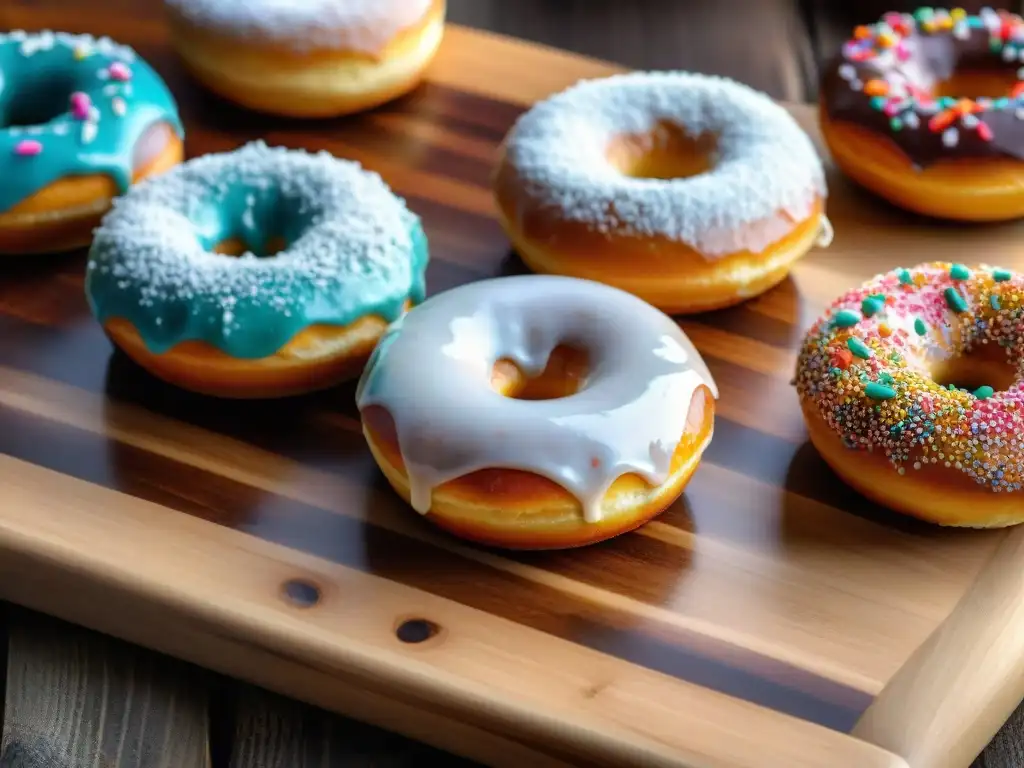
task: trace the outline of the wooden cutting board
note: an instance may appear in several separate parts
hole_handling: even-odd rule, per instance
[[[310,398],[264,403],[221,403],[175,390],[149,377],[114,351],[89,314],[83,295],[84,254],[5,261],[0,272],[0,596],[400,732],[490,764],[506,766],[905,766],[903,759],[868,742],[902,753],[914,767],[968,763],[1020,699],[1015,605],[1021,578],[1003,566],[1021,544],[1013,534],[940,530],[894,516],[844,488],[807,443],[790,376],[801,332],[834,294],[875,272],[927,259],[983,259],[1024,268],[1019,226],[960,228],[908,217],[872,200],[833,175],[829,212],[838,233],[832,249],[809,255],[784,285],[740,307],[681,320],[722,388],[715,437],[683,500],[638,532],[584,550],[514,555],[476,548],[439,533],[391,493],[363,443],[350,385]],[[488,183],[497,146],[524,106],[583,77],[610,74],[613,66],[452,26],[427,84],[410,97],[363,117],[324,122],[299,122],[253,115],[214,99],[181,73],[158,14],[127,0],[93,2],[89,14],[69,0],[38,9],[23,4],[0,13],[4,26],[89,31],[130,43],[165,76],[181,103],[190,156],[231,149],[249,140],[332,152],[378,171],[424,220],[434,255],[427,280],[433,293],[476,279],[523,271],[496,222]],[[960,601],[972,585],[997,604],[979,613],[977,599]],[[813,133],[809,107],[793,111]],[[849,732],[877,697],[854,737]]]

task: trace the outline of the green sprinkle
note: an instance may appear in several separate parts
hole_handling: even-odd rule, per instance
[[[916,333],[920,336],[926,335],[927,331],[927,327],[924,321],[920,318],[916,318],[914,322],[914,329]]]
[[[933,10],[929,7],[921,7],[914,11],[913,15],[918,22],[922,22],[927,20],[933,16]]]
[[[999,52],[1001,49],[1003,44],[1001,39],[996,37],[991,37],[989,43],[989,47],[992,52]]]
[[[870,99],[870,103],[872,107],[877,111],[882,111],[886,105],[887,101],[886,97],[879,96],[875,96]]]
[[[873,356],[873,352],[863,341],[856,337],[852,336],[847,339],[847,348],[855,355],[863,359],[867,359]]]
[[[887,372],[884,371],[879,373],[878,377],[880,382],[884,384],[889,385],[893,383],[893,377]]]
[[[869,382],[865,387],[865,395],[870,398],[876,400],[886,400],[895,397],[896,393],[894,389],[888,386],[874,382]]]
[[[875,298],[869,296],[862,301],[861,308],[864,317],[870,317],[881,311],[884,307],[884,303],[879,301]]]
[[[994,294],[990,295],[989,304],[993,310],[998,311],[1001,309],[1001,305],[1000,300],[998,296]]]
[[[903,123],[901,119],[897,117],[892,117],[890,120],[890,127],[892,131],[896,132],[900,131],[903,127]]]
[[[987,399],[993,396],[995,390],[991,387],[986,385],[987,386],[982,386],[975,390],[973,393],[975,397],[981,400]]]
[[[962,295],[953,287],[947,287],[944,292],[944,297],[950,309],[958,313],[966,312],[968,308],[966,301]]]
[[[997,282],[1003,282],[1008,281],[1012,278],[1012,274],[1009,270],[1001,269],[995,269],[992,273],[993,279]]]
[[[837,312],[832,319],[832,323],[835,327],[842,328],[848,328],[853,326],[860,322],[862,318],[856,311],[843,309]]]
[[[971,272],[964,264],[954,264],[951,268],[949,273],[951,278],[955,280],[968,280],[971,276]]]
[[[913,285],[913,279],[908,269],[900,269],[897,274],[900,283],[904,285]]]
[[[869,297],[883,304],[885,303],[887,298],[885,293],[876,293],[874,294],[870,294]]]

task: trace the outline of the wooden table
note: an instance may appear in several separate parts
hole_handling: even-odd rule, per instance
[[[350,388],[273,405],[214,403],[164,387],[112,353],[83,303],[81,254],[4,266],[0,290],[0,597],[495,765],[880,766],[966,766],[1020,699],[1020,534],[949,532],[907,522],[865,502],[840,484],[808,446],[788,377],[801,329],[844,286],[899,263],[972,254],[1024,267],[1014,247],[1020,227],[956,228],[912,219],[867,198],[833,174],[829,210],[838,231],[833,249],[807,258],[783,286],[738,308],[682,321],[723,389],[715,440],[684,499],[651,525],[607,544],[569,553],[510,555],[470,547],[438,533],[398,501],[379,477],[360,438]],[[16,5],[0,10],[0,26],[91,31],[129,42],[165,76],[181,102],[191,155],[229,149],[248,139],[332,151],[376,169],[423,216],[435,256],[428,277],[432,291],[521,268],[496,223],[487,184],[496,145],[524,106],[583,77],[610,74],[613,66],[452,26],[428,84],[409,98],[361,118],[320,124],[253,116],[220,103],[182,75],[157,14],[140,13],[132,0],[106,0],[86,13],[75,0],[40,7]],[[63,705],[88,714],[67,724],[57,711],[7,709],[4,737],[41,754],[80,751],[83,763],[136,749],[139,765],[205,765],[220,738],[205,727],[209,685],[189,666],[161,702],[158,733],[135,727],[131,680],[96,655],[62,660],[58,648],[35,669],[75,669],[81,680],[102,680],[100,699],[125,696],[123,737],[110,737],[95,689],[71,688]],[[268,735],[266,708],[242,706],[232,764]],[[30,625],[11,637],[11,654],[48,656]],[[810,109],[792,108],[813,134]]]

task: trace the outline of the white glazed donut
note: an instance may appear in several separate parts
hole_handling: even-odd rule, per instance
[[[600,280],[632,292],[668,311],[697,311],[731,304],[760,292],[784,279],[792,263],[816,243],[827,246],[831,231],[823,209],[827,193],[822,166],[812,143],[789,114],[765,95],[728,79],[677,72],[628,74],[583,82],[535,106],[516,123],[506,140],[494,187],[506,230],[525,262],[534,270]]]
[[[217,93],[252,109],[293,116],[312,117],[345,114],[378,105],[413,88],[436,52],[442,37],[446,0],[167,0],[175,42],[186,64],[200,80]]]
[[[589,281],[553,276],[518,276],[474,283],[434,296],[390,327],[374,353],[356,390],[367,440],[379,465],[400,495],[437,523],[465,537],[501,546],[532,548],[575,546],[601,540],[636,527],[666,508],[682,491],[712,436],[716,385],[696,349],[671,319],[627,292]]]

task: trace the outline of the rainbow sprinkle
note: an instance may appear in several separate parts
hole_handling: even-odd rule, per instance
[[[983,266],[970,270],[962,265],[932,263],[880,275],[838,299],[806,335],[799,355],[795,384],[802,401],[810,403],[850,449],[882,452],[899,473],[929,464],[955,469],[995,492],[1024,490],[1024,293],[1024,276]],[[1012,387],[1000,392],[985,384],[971,392],[936,382],[929,373],[935,363],[971,353],[984,344],[1005,351],[1006,361],[1019,375]],[[833,322],[842,312],[855,312],[865,300],[882,294],[891,298],[878,311],[845,328]]]
[[[984,8],[977,14],[969,14],[962,8],[949,9],[924,7],[910,13],[887,12],[876,24],[857,27],[842,49],[843,64],[839,68],[839,75],[854,90],[861,92],[868,98],[871,108],[884,114],[894,132],[925,126],[928,131],[939,135],[944,146],[951,148],[959,145],[962,131],[973,132],[982,142],[992,142],[992,128],[984,119],[985,115],[997,111],[1009,111],[1019,119],[1024,119],[1024,66],[1017,71],[1018,84],[1005,97],[969,99],[933,96],[926,84],[915,82],[914,68],[902,66],[914,57],[919,36],[925,35],[951,35],[955,40],[966,41],[974,34],[987,35],[989,51],[1007,64],[1016,67],[1024,60],[1024,19],[1013,13]]]

